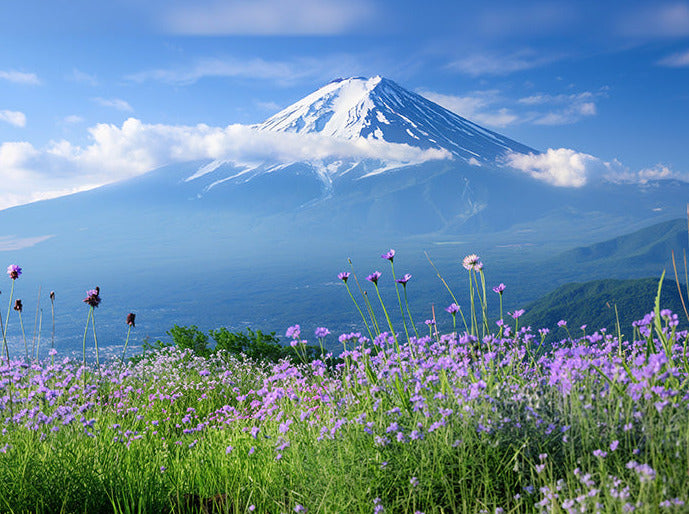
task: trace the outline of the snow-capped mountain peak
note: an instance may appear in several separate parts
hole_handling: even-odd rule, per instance
[[[490,162],[509,152],[528,153],[536,151],[497,133],[484,128],[385,78],[376,76],[371,78],[358,77],[334,80],[281,111],[256,127],[260,130],[301,133],[316,133],[340,139],[354,139],[363,138],[410,145],[424,149],[441,148],[468,161],[481,163]]]

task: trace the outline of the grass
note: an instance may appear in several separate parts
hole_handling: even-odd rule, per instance
[[[406,337],[380,331],[370,304],[360,313],[370,332],[340,335],[341,352],[306,359],[306,343],[296,325],[289,330],[296,357],[273,363],[219,351],[203,356],[175,347],[162,347],[132,363],[113,360],[95,368],[57,353],[53,362],[3,359],[0,369],[0,512],[61,512],[271,512],[436,513],[463,512],[686,512],[689,459],[689,388],[686,331],[676,331],[677,317],[655,305],[654,313],[638,323],[632,341],[601,331],[543,346],[544,333],[518,326],[519,310],[493,333],[487,333],[485,284],[480,266],[468,270],[477,312],[469,312],[472,331],[416,337],[410,318]]]

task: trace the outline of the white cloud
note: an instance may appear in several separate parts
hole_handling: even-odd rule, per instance
[[[570,124],[597,114],[596,99],[605,94],[601,91],[597,93],[587,92],[555,95],[539,94],[514,100],[505,97],[497,90],[475,91],[463,96],[449,95],[424,90],[420,90],[419,94],[460,115],[482,125],[499,128],[520,124],[555,125]]]
[[[376,13],[371,3],[363,0],[256,0],[240,2],[231,2],[217,0],[208,2],[198,2],[194,4],[174,7],[163,16],[164,29],[176,34],[195,35],[330,35],[347,33],[359,28]]]
[[[26,123],[26,117],[24,113],[17,111],[4,110],[0,110],[0,121],[4,121],[18,127],[25,127]]]
[[[0,70],[0,79],[6,80],[14,83],[32,85],[39,85],[40,81],[35,73],[28,73],[11,70],[7,71]]]
[[[532,177],[558,187],[581,187],[587,184],[590,178],[595,175],[601,175],[609,169],[610,165],[591,155],[564,148],[558,149],[548,149],[545,153],[537,154],[526,154],[512,153],[507,156],[506,163],[510,166],[526,173]]]
[[[502,55],[495,53],[480,53],[459,59],[447,65],[448,68],[455,70],[474,77],[486,75],[507,75],[519,71],[535,68],[551,62],[556,59],[551,56],[539,55],[532,51],[528,50],[523,50],[506,55]]]
[[[493,106],[503,100],[497,90],[475,91],[463,96],[449,95],[423,90],[419,91],[419,94],[432,101],[453,112],[474,122],[491,127],[505,127],[520,122],[519,116],[511,110],[505,107],[494,108]]]
[[[657,64],[662,66],[678,68],[685,67],[689,67],[689,50],[685,50],[687,51],[672,54],[658,61]]]
[[[332,157],[360,159],[375,159],[403,164],[411,164],[436,159],[448,159],[452,156],[444,150],[423,150],[406,145],[394,144],[373,140],[339,140],[316,134],[305,135],[259,131],[246,125],[232,125],[225,127],[211,127],[207,125],[185,126],[147,124],[131,117],[120,126],[109,124],[99,124],[89,129],[90,144],[86,146],[75,145],[66,140],[54,142],[44,149],[37,149],[27,142],[0,144],[0,180],[5,185],[0,197],[0,208],[87,189],[134,176],[167,164],[208,158],[240,162],[273,161],[283,162],[316,161]]]
[[[650,181],[659,180],[677,180],[685,182],[689,182],[689,174],[678,172],[663,164],[659,163],[650,168],[646,168],[635,172],[625,169],[617,171],[606,176],[606,179],[615,183],[638,183],[645,184]]]
[[[69,115],[64,117],[63,122],[67,124],[76,124],[81,123],[85,120],[82,116],[76,115]]]
[[[134,110],[128,102],[124,100],[116,98],[111,99],[107,99],[99,97],[95,97],[97,98],[93,98],[93,101],[104,107],[110,107],[125,112],[131,112]]]
[[[586,117],[597,115],[597,109],[595,101],[598,96],[602,96],[604,93],[594,93],[586,91],[581,93],[552,95],[544,94],[540,94],[522,98],[518,100],[520,104],[532,107],[537,107],[544,106],[549,109],[545,112],[532,112],[527,116],[532,123],[542,125],[561,125],[574,123]]]
[[[664,3],[658,2],[649,6],[629,12],[621,18],[619,25],[620,32],[625,36],[663,38],[676,37],[684,37],[689,35],[689,5],[685,2]]]
[[[71,79],[77,82],[84,83],[91,86],[94,86],[98,85],[98,81],[95,75],[91,75],[81,71],[75,68],[72,72]]]
[[[227,78],[268,80],[281,84],[292,84],[297,81],[331,80],[334,76],[347,76],[363,72],[362,67],[357,59],[347,54],[337,54],[319,59],[309,58],[294,58],[290,60],[276,61],[268,61],[260,58],[246,59],[240,59],[229,57],[200,58],[190,64],[173,68],[162,68],[142,71],[125,76],[125,79],[139,84],[146,81],[157,81],[177,85],[191,85],[204,78]]]

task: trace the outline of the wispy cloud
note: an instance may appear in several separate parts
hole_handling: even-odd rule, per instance
[[[471,92],[465,95],[448,95],[420,89],[418,93],[428,99],[457,114],[477,123],[491,127],[504,127],[521,122],[519,115],[508,108],[498,104],[506,102],[498,90],[488,90]]]
[[[676,68],[689,67],[689,50],[685,50],[687,51],[672,54],[658,61],[657,64],[663,66]]]
[[[645,184],[650,181],[659,180],[676,180],[689,182],[689,175],[685,173],[681,173],[671,169],[670,167],[661,163],[659,163],[652,167],[639,170],[635,172],[629,170],[623,169],[610,174],[606,177],[609,181],[617,183],[638,183]]]
[[[85,120],[82,116],[76,115],[68,115],[63,118],[63,122],[67,124],[76,124],[81,123]]]
[[[31,73],[21,72],[13,70],[0,70],[0,79],[9,81],[14,83],[32,85],[38,85],[41,83],[38,77],[35,73]]]
[[[424,90],[418,92],[425,97],[452,111],[477,123],[490,127],[501,128],[518,124],[557,125],[573,124],[583,119],[597,114],[596,100],[605,94],[601,92],[585,92],[570,94],[538,94],[513,100],[495,89],[471,92],[466,95],[450,95]]]
[[[98,97],[94,98],[93,97],[93,101],[101,106],[113,108],[125,112],[133,112],[134,109],[132,107],[127,101],[121,99],[115,98],[109,99]]]
[[[175,34],[198,35],[330,35],[342,34],[357,30],[374,16],[375,10],[372,3],[361,0],[253,0],[249,2],[231,2],[216,0],[195,3],[191,5],[175,5],[163,15],[163,28]]]
[[[17,127],[26,127],[26,117],[24,113],[17,111],[4,110],[0,110],[0,120],[8,123]]]
[[[602,93],[595,94],[587,91],[582,93],[553,95],[547,94],[540,94],[522,98],[517,101],[521,104],[528,106],[545,106],[551,110],[539,113],[532,113],[528,116],[532,123],[542,125],[561,125],[574,123],[586,117],[597,115],[596,97],[601,95]]]
[[[73,81],[86,84],[92,86],[97,86],[99,82],[98,83],[97,76],[86,73],[75,68],[73,69],[70,77]]]
[[[530,50],[521,50],[523,51],[513,52],[508,54],[490,53],[476,53],[454,61],[448,64],[447,68],[460,72],[473,77],[488,75],[508,75],[512,73],[539,67],[554,61],[557,57],[542,55]]]
[[[259,58],[240,59],[232,57],[220,58],[216,57],[200,58],[189,64],[143,71],[127,75],[126,80],[137,83],[155,81],[177,85],[190,85],[206,78],[227,78],[268,80],[280,85],[289,85],[301,81],[329,80],[337,76],[348,76],[362,72],[362,66],[357,58],[347,54],[336,54],[317,59],[313,58],[298,58],[272,61]]]
[[[316,134],[300,134],[259,131],[249,126],[235,125],[223,127],[146,124],[131,117],[121,125],[99,124],[89,129],[90,144],[82,146],[65,140],[51,143],[48,147],[40,149],[27,142],[7,143],[0,144],[0,182],[12,185],[0,192],[0,208],[45,198],[59,196],[134,176],[167,164],[208,158],[241,162],[270,161],[282,162],[315,161],[330,158],[374,159],[402,164],[420,163],[428,160],[452,158],[448,152],[434,149],[426,150],[404,145],[372,140],[340,140]]]
[[[658,2],[640,8],[625,10],[618,23],[618,30],[623,36],[660,38],[681,37],[689,36],[689,3],[683,2]]]

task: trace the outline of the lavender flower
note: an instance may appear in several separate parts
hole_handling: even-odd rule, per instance
[[[346,283],[350,275],[350,273],[348,272],[342,272],[338,274],[338,278],[344,282]]]
[[[453,302],[449,306],[445,308],[446,311],[454,316],[460,309],[460,308],[457,304]]]
[[[412,278],[412,275],[407,273],[401,278],[396,280],[396,282],[401,284],[406,287],[406,283]]]
[[[565,327],[567,325],[567,321],[563,320],[559,320],[557,324],[558,327]]]
[[[382,275],[382,273],[378,271],[375,271],[375,272],[368,276],[367,275],[367,280],[377,285],[377,283],[379,279]]]
[[[393,261],[395,255],[395,251],[394,249],[390,249],[389,251],[382,255],[381,254],[381,258],[386,259],[392,262],[394,262]]]
[[[94,289],[86,291],[87,297],[83,301],[93,308],[97,308],[101,301],[99,294],[100,290],[98,286]]]
[[[502,294],[506,287],[504,283],[501,283],[497,286],[493,287],[493,291],[498,294],[502,295]]]
[[[475,254],[470,254],[465,257],[462,262],[463,266],[466,270],[470,270],[479,271],[483,268],[483,264],[480,260],[479,256]]]
[[[13,264],[9,266],[8,265],[7,272],[9,276],[12,280],[16,280],[22,273],[22,268],[15,264]]]
[[[326,327],[317,327],[315,330],[315,336],[319,338],[323,338],[327,336],[331,333]]]
[[[298,324],[291,326],[287,329],[286,333],[286,337],[290,337],[291,338],[296,339],[300,337],[300,326],[301,325]]]
[[[523,309],[519,309],[512,312],[508,312],[508,314],[516,320],[517,319],[522,316],[525,312],[525,310]]]

